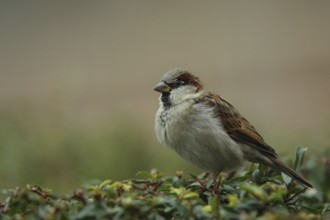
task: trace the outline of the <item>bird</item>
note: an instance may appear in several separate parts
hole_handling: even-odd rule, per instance
[[[274,148],[267,144],[263,138],[249,121],[242,116],[234,106],[221,96],[215,93],[205,90],[203,85],[200,79],[189,71],[181,68],[174,68],[165,73],[161,78],[160,82],[153,89],[160,93],[159,106],[155,119],[155,129],[156,137],[159,143],[172,149],[181,157],[199,168],[217,175],[221,172],[230,172],[238,170],[247,161],[254,163],[262,164],[284,173],[297,181],[303,186],[312,188],[313,186],[299,174],[284,164],[280,159]]]

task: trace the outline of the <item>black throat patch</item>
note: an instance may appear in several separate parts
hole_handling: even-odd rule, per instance
[[[161,98],[163,104],[165,109],[169,109],[170,108],[172,104],[171,103],[170,97],[170,93],[162,93]]]

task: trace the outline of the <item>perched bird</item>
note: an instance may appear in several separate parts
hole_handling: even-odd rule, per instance
[[[215,175],[223,171],[233,171],[242,166],[245,161],[256,163],[264,164],[282,172],[296,180],[303,185],[308,187],[312,187],[312,185],[292,169],[288,167],[279,160],[277,154],[273,148],[267,144],[261,136],[256,130],[230,103],[220,96],[211,92],[205,91],[199,78],[184,69],[176,68],[165,73],[161,79],[160,83],[155,86],[154,90],[161,93],[160,100],[160,105],[155,118],[155,130],[158,141],[163,144],[173,149],[183,158],[201,169],[212,172]]]

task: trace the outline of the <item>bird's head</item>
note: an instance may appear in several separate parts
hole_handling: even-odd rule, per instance
[[[180,68],[175,68],[165,73],[161,79],[160,83],[157,84],[154,89],[156,91],[162,93],[161,98],[162,103],[166,109],[174,105],[176,105],[190,98],[194,97],[196,93],[202,91],[203,86],[198,77],[195,76],[188,71]]]

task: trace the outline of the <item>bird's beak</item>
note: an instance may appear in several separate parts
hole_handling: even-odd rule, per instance
[[[171,91],[171,87],[167,85],[163,82],[161,82],[155,86],[154,89],[155,91],[163,93],[169,93]]]

